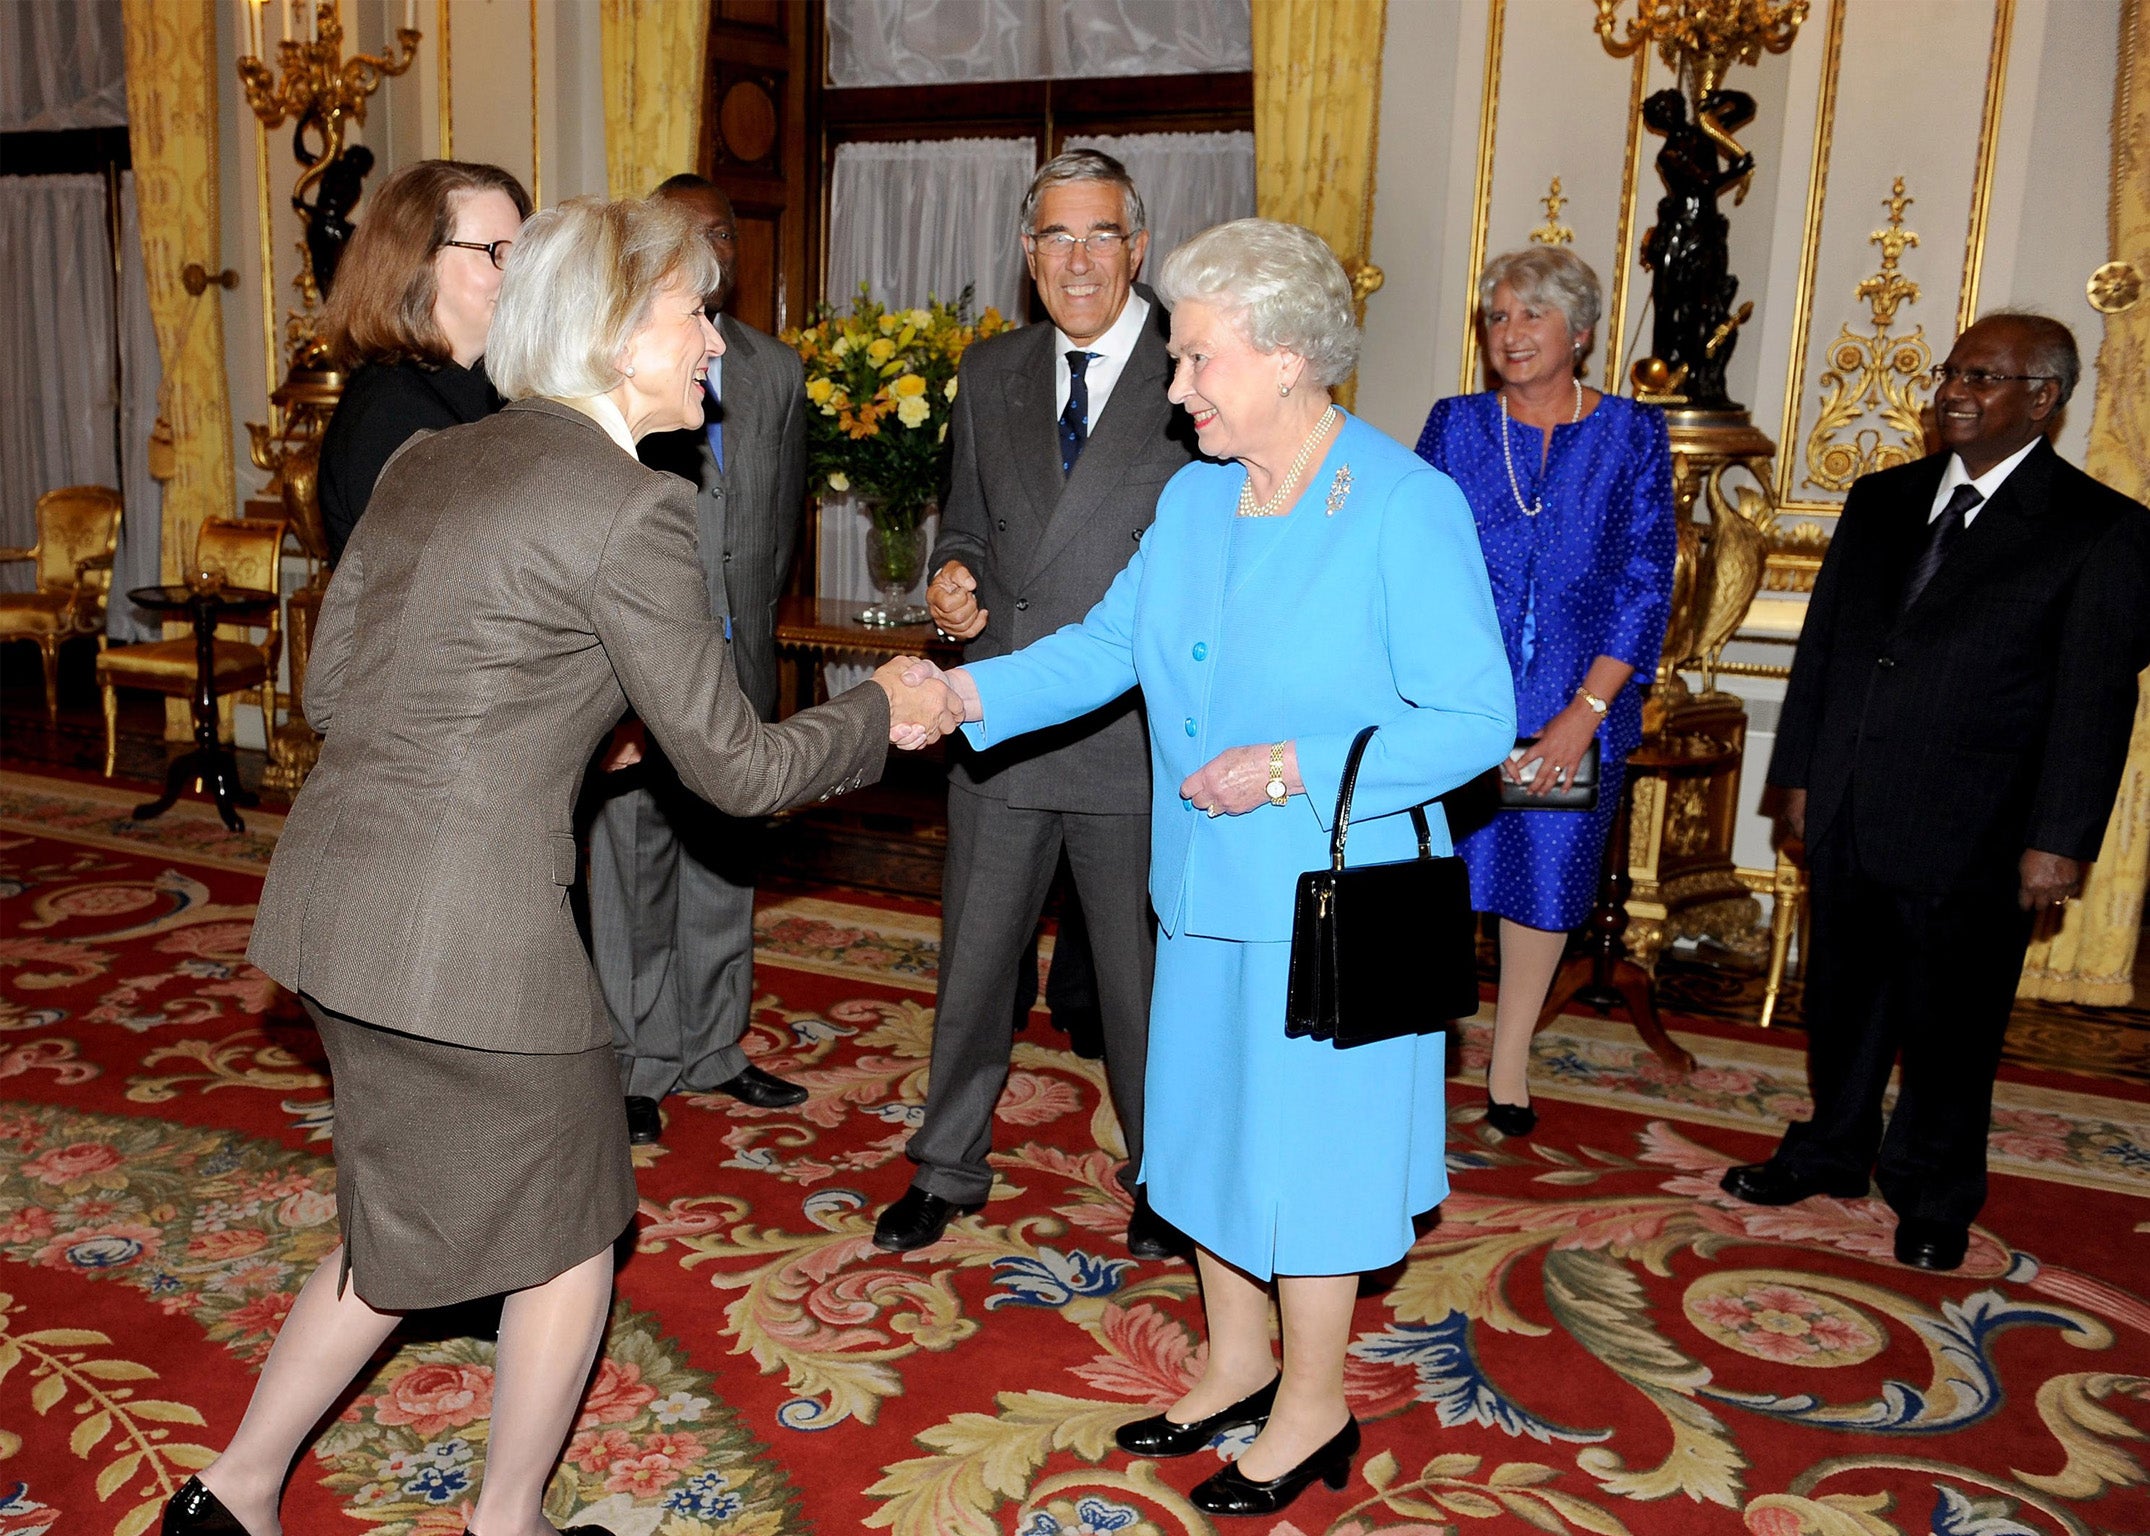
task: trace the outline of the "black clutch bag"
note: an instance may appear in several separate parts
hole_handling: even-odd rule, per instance
[[[1566,785],[1554,787],[1542,794],[1529,794],[1529,785],[1537,770],[1528,751],[1537,744],[1538,737],[1520,737],[1509,760],[1519,762],[1528,776],[1521,782],[1511,782],[1496,771],[1500,809],[1591,811],[1597,809],[1600,756],[1598,740],[1593,738]]]
[[[1416,859],[1346,869],[1345,850],[1354,784],[1363,753],[1376,728],[1370,726],[1358,733],[1346,757],[1333,824],[1330,867],[1302,873],[1297,881],[1286,1018],[1286,1035],[1327,1040],[1339,1048],[1443,1030],[1478,1010],[1474,919],[1463,860],[1431,855],[1429,827],[1421,807],[1409,810],[1420,848]]]

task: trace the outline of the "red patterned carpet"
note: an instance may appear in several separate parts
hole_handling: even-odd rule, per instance
[[[1703,1069],[1675,1079],[1615,1024],[1568,1018],[1539,1040],[1542,1134],[1505,1143],[1480,1120],[1483,1027],[1470,1031],[1451,1115],[1455,1191],[1406,1264],[1364,1291],[1350,1381],[1369,1447],[1344,1493],[1316,1488],[1281,1520],[1232,1523],[1262,1536],[1542,1531],[1981,1536],[2150,1530],[2144,1451],[2150,1432],[2150,1093],[2011,1069],[1996,1118],[1994,1199],[1962,1272],[1932,1277],[1890,1262],[1888,1212],[1869,1200],[1757,1212],[1716,1193],[1717,1170],[1765,1151],[1774,1126],[1802,1106],[1797,1053],[1725,1026],[1688,1033]],[[997,1198],[937,1247],[899,1260],[870,1248],[872,1212],[907,1181],[901,1146],[923,1093],[937,924],[903,906],[788,896],[764,902],[755,1037],[759,1059],[814,1089],[800,1111],[757,1112],[723,1098],[671,1100],[666,1144],[641,1160],[642,1212],[605,1358],[553,1492],[552,1511],[633,1536],[739,1536],[888,1529],[906,1536],[1211,1532],[1184,1497],[1217,1455],[1149,1465],[1112,1449],[1112,1428],[1176,1397],[1199,1355],[1191,1270],[1127,1260],[1099,1069],[1027,1031],[1000,1114]],[[229,1435],[292,1291],[334,1239],[330,1096],[313,1040],[292,1006],[240,959],[276,817],[232,838],[195,805],[142,828],[124,819],[133,793],[0,773],[0,1536],[148,1530],[163,1497]],[[404,1339],[293,1473],[287,1532],[453,1536],[485,1445],[490,1347],[439,1326]]]

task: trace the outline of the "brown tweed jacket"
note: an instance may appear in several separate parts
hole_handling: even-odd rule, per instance
[[[762,723],[742,692],[704,582],[692,486],[629,458],[594,420],[559,402],[530,399],[477,423],[417,438],[389,462],[324,599],[304,694],[307,717],[326,736],[318,764],[295,802],[266,879],[248,957],[272,978],[340,1013],[423,1038],[492,1050],[561,1054],[598,1048],[612,1033],[567,902],[579,868],[571,818],[585,764],[631,703],[689,788],[735,816],[763,815],[878,779],[890,722],[885,694],[871,682],[774,726]]]

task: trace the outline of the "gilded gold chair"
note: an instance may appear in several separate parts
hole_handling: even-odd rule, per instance
[[[1787,973],[1804,975],[1806,959],[1809,911],[1807,874],[1803,866],[1804,846],[1790,839],[1777,849],[1772,894],[1771,946],[1758,1025],[1765,1030],[1773,1027]],[[1795,968],[1787,965],[1796,936],[1799,958]]]
[[[197,678],[197,643],[192,636],[105,650],[95,669],[102,692],[106,737],[105,776],[112,776],[116,759],[117,686],[137,687],[183,698],[193,695]],[[250,588],[274,593],[279,590],[281,550],[287,525],[282,519],[205,519],[198,536],[192,571],[217,573],[226,588]],[[277,668],[281,645],[281,605],[270,608],[263,624],[220,623],[215,634],[212,691],[218,698],[258,688],[266,738],[273,738]],[[250,638],[258,628],[261,639]]]
[[[52,490],[39,497],[36,508],[38,541],[29,548],[0,548],[0,561],[34,561],[37,589],[26,593],[0,593],[0,641],[25,640],[37,644],[41,652],[48,714],[57,721],[57,660],[60,646],[71,638],[95,638],[101,650],[104,642],[105,608],[123,507],[121,493],[105,486],[85,485]]]

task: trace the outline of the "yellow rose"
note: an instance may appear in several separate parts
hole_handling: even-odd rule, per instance
[[[923,329],[930,324],[931,316],[927,310],[920,308],[914,308],[909,311],[908,318],[909,322],[914,328]]]
[[[884,364],[893,356],[895,349],[894,342],[885,336],[873,340],[866,349],[869,362],[876,366]]]
[[[850,483],[847,476],[840,471],[831,473],[828,477],[828,485],[831,490],[840,493],[848,492],[850,488]]]
[[[883,336],[892,335],[895,331],[899,322],[897,314],[885,313],[878,318],[877,327]]]
[[[824,404],[829,400],[834,388],[833,382],[826,377],[818,377],[807,382],[805,388],[806,394],[810,401],[817,405]]]
[[[897,415],[902,424],[907,428],[915,429],[924,424],[930,414],[930,406],[923,398],[909,396],[898,400]]]
[[[893,381],[891,391],[899,400],[911,397],[922,397],[927,392],[927,382],[922,375],[914,374],[904,374]]]

